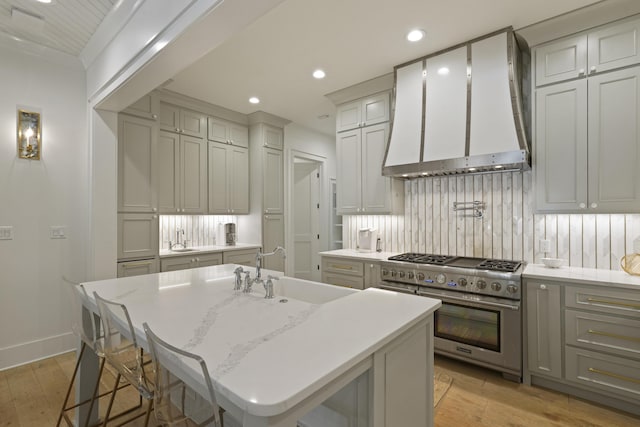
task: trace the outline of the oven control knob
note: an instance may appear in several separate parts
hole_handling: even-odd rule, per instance
[[[392,277],[396,277],[397,273],[395,270],[391,270],[391,275]]]
[[[518,291],[518,287],[515,285],[508,285],[507,288],[507,292],[511,293],[512,294],[516,293]]]
[[[389,273],[389,271],[385,268],[384,267],[381,271],[381,272],[383,276],[387,276]]]
[[[399,271],[399,278],[404,278],[405,276],[405,272],[403,271]]]
[[[407,278],[409,279],[413,279],[414,277],[414,272],[408,272],[407,274]]]
[[[424,273],[419,272],[418,274],[417,272],[417,278],[419,281],[423,281],[425,278],[425,277]]]
[[[497,282],[493,282],[491,285],[491,288],[492,290],[497,292],[501,290],[502,286],[501,284]]]
[[[466,287],[468,283],[467,281],[468,280],[464,278],[460,278],[458,282],[460,286],[465,287]]]
[[[442,284],[444,284],[446,281],[446,276],[443,274],[441,273],[437,275],[436,278],[437,283]]]
[[[480,289],[485,289],[487,284],[486,283],[484,280],[478,280],[477,283],[477,288]]]

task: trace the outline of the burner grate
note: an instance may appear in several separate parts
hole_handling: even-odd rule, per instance
[[[399,255],[393,256],[388,258],[388,260],[395,261],[400,261],[416,263],[421,264],[430,264],[443,265],[457,257],[445,255],[426,254],[420,253],[404,253]]]
[[[521,263],[518,261],[502,260],[486,259],[477,266],[477,268],[482,269],[495,271],[508,272],[514,272],[520,267]]]

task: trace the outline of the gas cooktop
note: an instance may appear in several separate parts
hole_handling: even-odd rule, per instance
[[[478,258],[416,253],[405,253],[398,255],[387,258],[390,261],[394,261],[409,262],[419,264],[446,266],[503,272],[516,272],[522,263],[518,261]]]

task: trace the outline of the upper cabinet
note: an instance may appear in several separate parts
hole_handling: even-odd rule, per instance
[[[279,150],[283,150],[284,144],[284,132],[282,128],[280,128],[266,124],[262,124],[262,143],[264,147],[266,147]]]
[[[123,111],[123,113],[140,117],[153,120],[157,120],[159,116],[159,101],[158,96],[154,93],[150,93],[139,99],[139,100],[132,104]]]
[[[615,24],[590,32],[588,36],[588,64],[594,64],[594,70],[590,67],[584,78],[538,88],[535,95],[535,143],[534,174],[537,210],[544,212],[564,212],[617,213],[636,212],[640,207],[640,174],[637,167],[640,161],[640,67],[635,47],[638,43],[639,20]],[[541,57],[551,57],[552,46],[576,46],[576,36],[536,49],[537,69]]]
[[[606,26],[574,36],[545,44],[536,49],[535,60],[536,86],[541,86],[586,76],[640,63],[640,19],[633,20]]]
[[[207,120],[204,114],[179,107],[168,103],[160,102],[160,126],[161,130],[182,134],[199,138],[206,138],[207,132]]]
[[[336,126],[337,132],[340,132],[363,127],[386,122],[389,120],[389,97],[388,93],[378,94],[362,99],[338,106],[337,111],[337,121]]]
[[[208,168],[209,214],[249,214],[249,162],[248,149],[224,143],[209,141],[208,146]]]
[[[157,192],[156,188],[158,176],[157,161],[157,147],[156,142],[158,134],[157,122],[123,114],[118,114],[118,212],[151,213],[157,211]]]
[[[208,117],[208,140],[248,148],[249,144],[248,127],[228,121],[212,117]]]

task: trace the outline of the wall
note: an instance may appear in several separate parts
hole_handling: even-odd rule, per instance
[[[357,228],[375,226],[380,230],[384,250],[399,252],[415,252],[522,260],[538,263],[545,254],[538,249],[539,239],[550,239],[551,251],[547,256],[562,258],[570,266],[619,270],[619,260],[626,253],[631,253],[634,239],[640,236],[640,214],[597,215],[535,214],[530,171],[465,176],[424,178],[405,182],[405,211],[403,216],[374,217],[350,216],[345,222],[343,236],[345,247],[356,248]],[[455,200],[459,202],[479,200],[486,204],[483,218],[473,218],[471,211],[453,212],[452,205]]]
[[[23,43],[0,38],[0,91],[1,95],[0,108],[0,225],[13,226],[14,240],[0,240],[0,369],[75,348],[75,339],[71,333],[63,277],[77,281],[84,280],[85,274],[88,196],[88,181],[87,114],[84,70],[77,59]],[[40,161],[18,160],[16,152],[16,105],[40,108],[42,115],[42,152]],[[49,226],[66,226],[67,239],[49,239]]]
[[[169,241],[176,242],[176,231],[179,229],[184,230],[184,236],[180,237],[182,244],[182,239],[187,239],[187,247],[193,247],[219,245],[224,245],[224,240],[218,243],[216,233],[219,224],[232,223],[238,223],[238,216],[204,215],[160,215],[159,220],[159,249],[169,249]],[[236,228],[236,234],[240,231]]]

